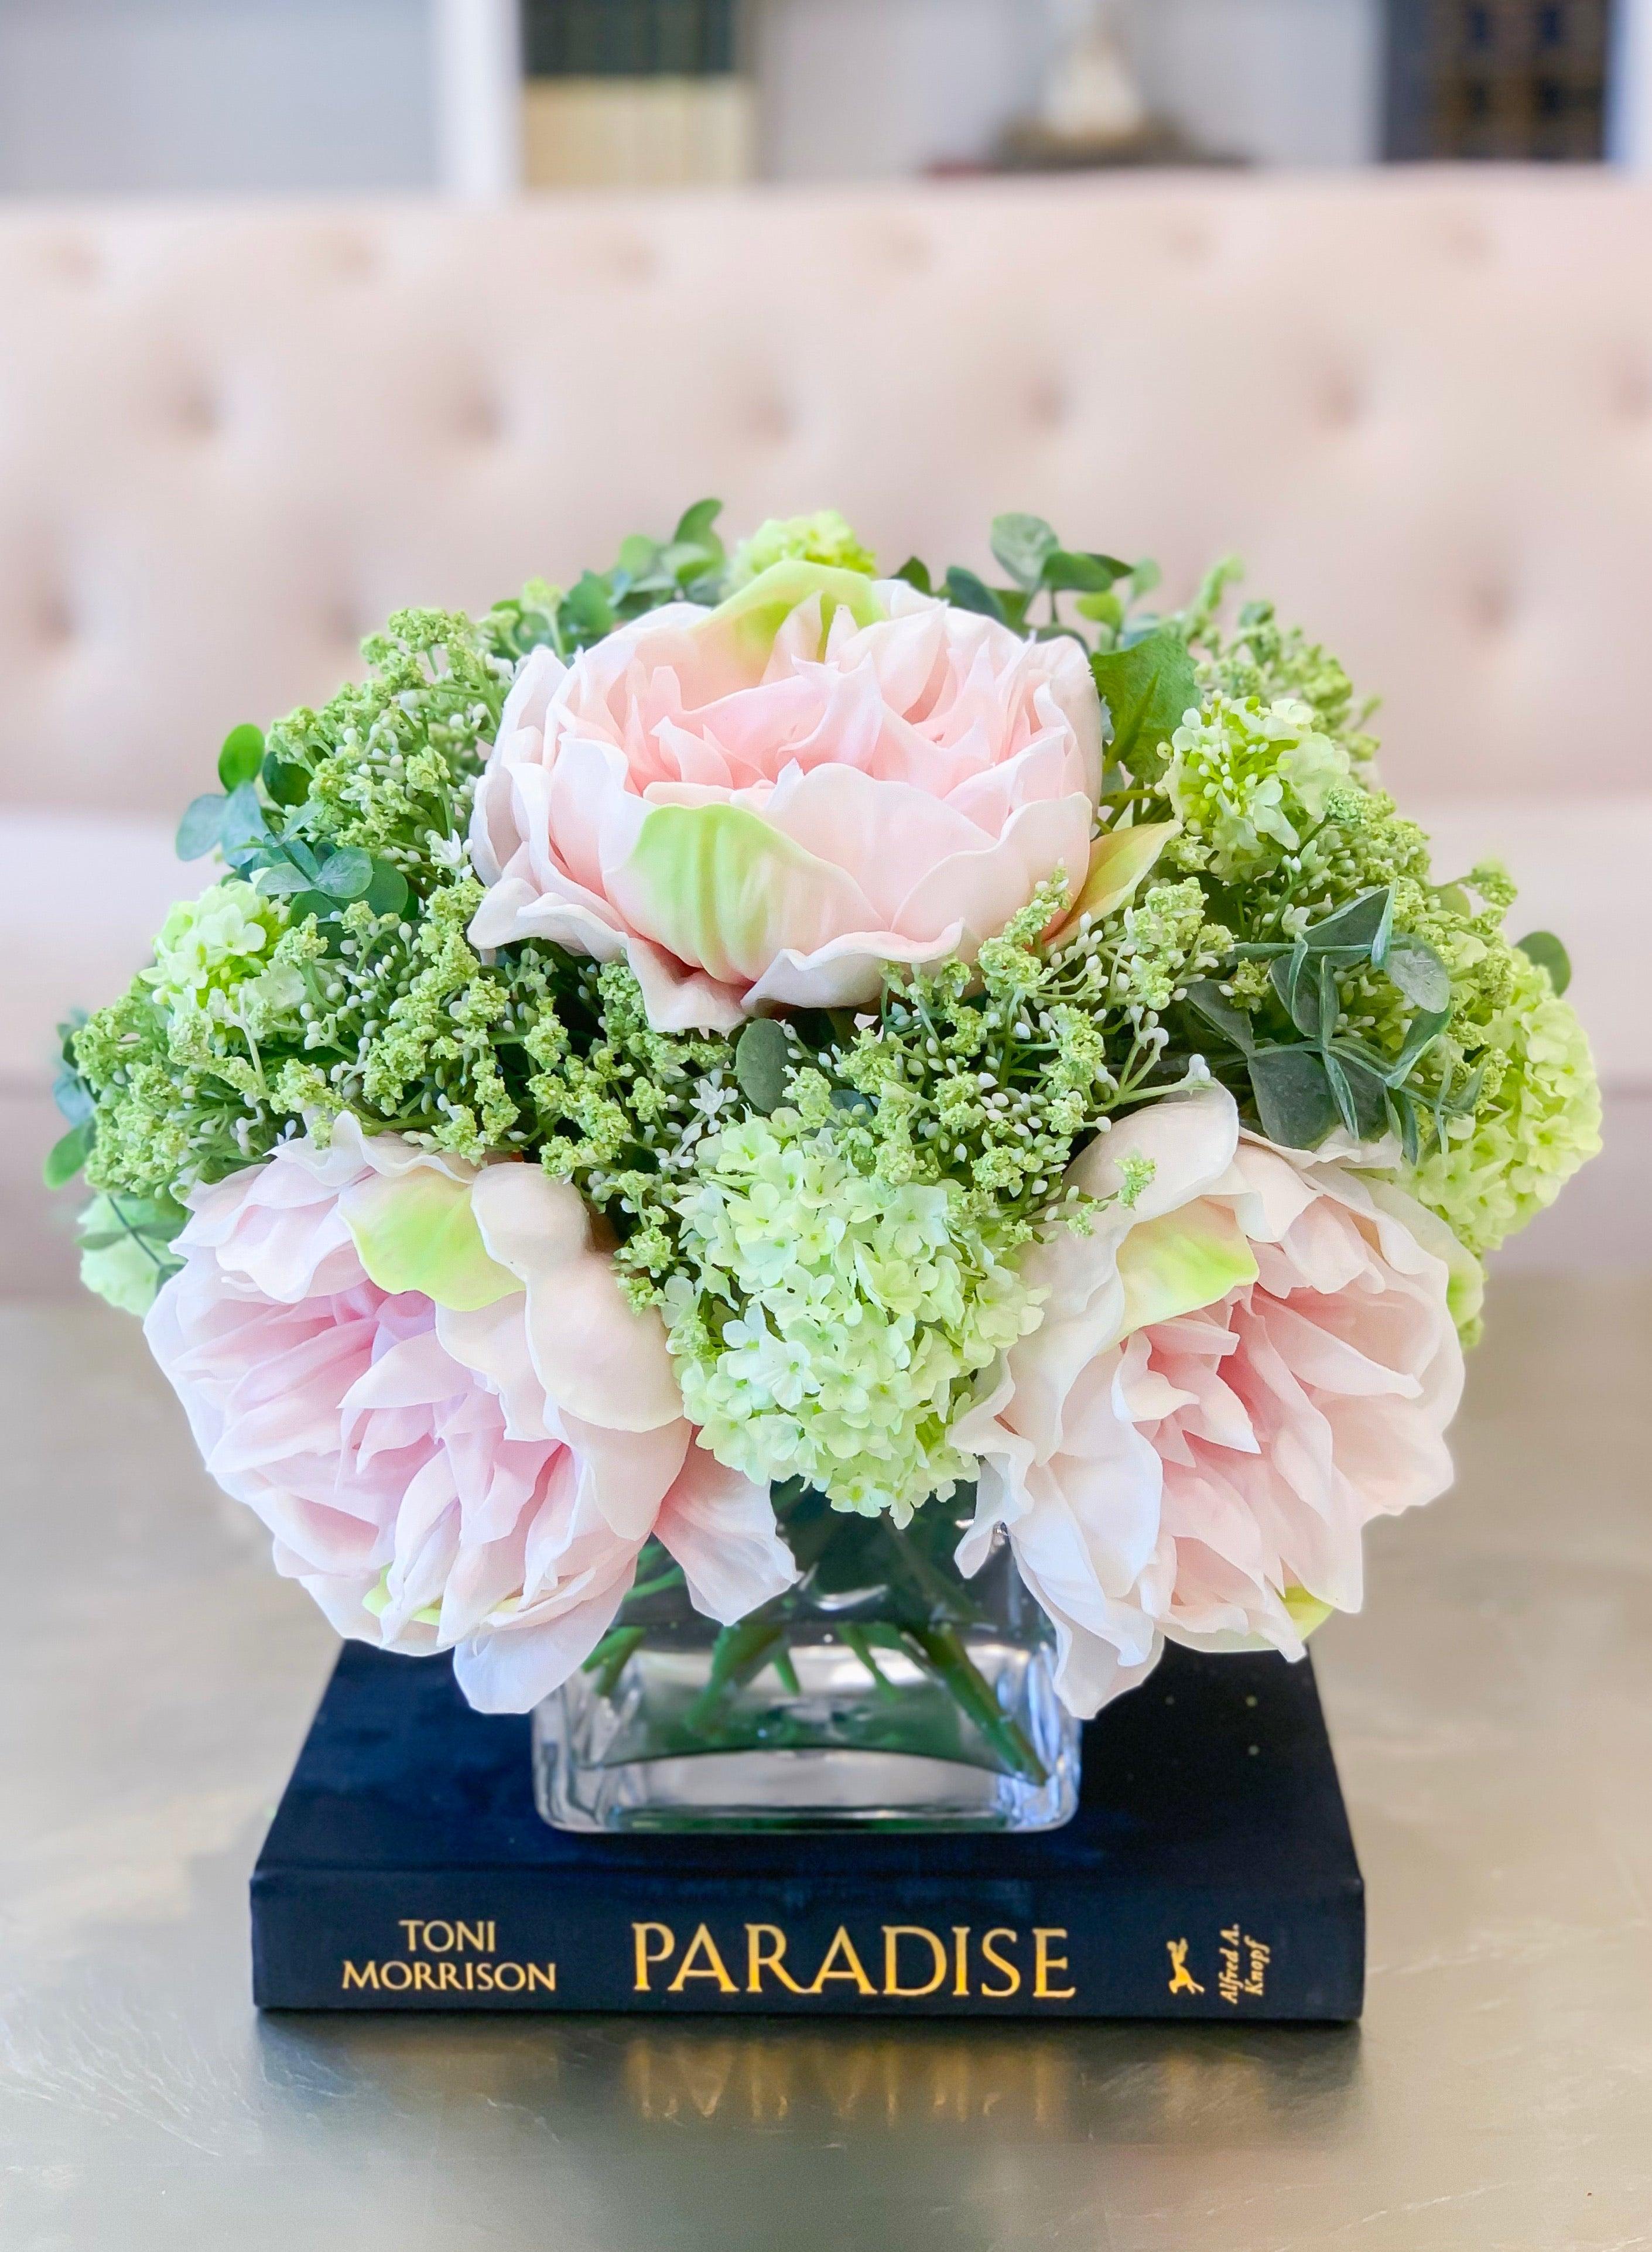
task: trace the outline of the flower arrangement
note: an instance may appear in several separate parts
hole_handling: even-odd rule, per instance
[[[404,1651],[451,1651],[464,1693],[483,1709],[527,1709],[583,1667],[612,1680],[637,1598],[675,1581],[721,1630],[717,1665],[749,1674],[823,1519],[941,1529],[965,1578],[1003,1547],[1053,1626],[1060,1697],[1084,1715],[1146,1674],[1166,1642],[1300,1653],[1319,1620],[1360,1602],[1362,1526],[1439,1494],[1486,1253],[1543,1207],[1598,1145],[1599,1098],[1557,940],[1503,935],[1513,888],[1496,864],[1437,876],[1423,835],[1377,786],[1366,713],[1337,663],[1216,569],[1183,609],[1152,610],[1153,568],[1068,547],[1038,518],[998,518],[991,539],[1006,584],[910,561],[888,578],[836,513],[766,525],[729,553],[711,502],[563,590],[537,581],[482,617],[406,610],[364,647],[368,678],[269,727],[237,726],[178,833],[183,858],[218,854],[223,872],[167,917],[148,965],[118,999],[66,1030],[55,1183],[85,1171],[84,1279],[144,1323],[214,1477],[270,1527],[277,1569],[302,1581],[340,1631]],[[966,1700],[980,1688],[940,1629],[910,1644]]]

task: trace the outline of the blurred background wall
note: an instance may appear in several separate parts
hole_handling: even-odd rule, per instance
[[[0,1229],[13,1285],[70,1286],[68,1211],[42,1219],[38,1160],[52,1138],[52,1027],[66,1004],[114,990],[180,887],[170,811],[226,723],[324,694],[399,600],[482,601],[529,568],[569,569],[693,492],[717,490],[740,516],[841,502],[876,541],[970,560],[992,506],[1028,505],[1160,554],[1175,589],[1220,545],[1241,548],[1264,585],[1388,692],[1389,773],[1435,829],[1443,863],[1504,851],[1538,921],[1567,932],[1614,1110],[1607,1157],[1524,1255],[1652,1255],[1652,1003],[1639,973],[1638,896],[1652,838],[1639,713],[1638,589],[1652,532],[1652,192],[1609,176],[1652,170],[1652,0],[0,0],[0,951],[29,971],[0,982]],[[518,191],[732,185],[783,181],[786,198],[517,195]],[[56,868],[69,851],[96,911],[54,920]],[[1086,174],[1031,202],[989,175]],[[850,190],[838,184],[963,179],[976,185]]]
[[[0,7],[0,193],[325,190],[641,182],[655,177],[842,179],[1027,163],[1211,161],[1339,167],[1393,156],[1635,156],[1644,139],[1648,0],[6,0]],[[1070,128],[1065,149],[1038,136],[1052,108]]]

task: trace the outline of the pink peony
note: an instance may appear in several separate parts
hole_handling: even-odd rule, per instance
[[[1217,1088],[1156,1102],[1093,1142],[1069,1169],[1068,1179],[1099,1199],[1119,1195],[1127,1157],[1151,1160],[1152,1176],[1131,1208],[1110,1205],[1088,1238],[1063,1233],[1025,1261],[1026,1281],[1048,1293],[1041,1327],[1010,1352],[996,1389],[954,1429],[955,1442],[982,1457],[977,1516],[959,1551],[964,1570],[976,1569],[1002,1526],[1027,1581],[1057,1625],[1061,1695],[1085,1716],[1144,1676],[1168,1638],[1208,1651],[1272,1646],[1294,1658],[1327,1611],[1360,1607],[1364,1524],[1434,1498],[1453,1476],[1444,1435],[1461,1394],[1464,1366],[1452,1303],[1470,1268],[1443,1224],[1396,1189],[1365,1180],[1337,1159],[1280,1149],[1241,1130],[1232,1096]]]
[[[483,1710],[525,1710],[567,1678],[613,1622],[651,1533],[672,1551],[700,1609],[727,1622],[781,1591],[795,1575],[766,1494],[691,1444],[658,1317],[631,1310],[576,1192],[524,1163],[476,1169],[385,1134],[367,1138],[345,1117],[324,1151],[305,1138],[282,1143],[269,1162],[198,1191],[178,1247],[186,1264],[157,1296],[145,1326],[153,1352],[182,1401],[210,1473],[270,1527],[278,1570],[303,1582],[340,1632],[411,1653],[454,1649],[455,1674],[469,1702]]]
[[[658,1027],[726,1029],[766,1007],[860,1004],[877,997],[882,965],[973,954],[1059,868],[1076,893],[1087,870],[1102,747],[1100,707],[1083,650],[1070,638],[1038,643],[897,582],[799,562],[777,564],[714,611],[677,603],[621,628],[564,665],[545,648],[531,653],[513,687],[475,801],[470,853],[489,891],[470,930],[480,948],[540,936],[602,960],[628,959]]]

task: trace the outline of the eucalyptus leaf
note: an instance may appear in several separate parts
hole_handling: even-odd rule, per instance
[[[1420,1151],[1420,1135],[1416,1105],[1410,1095],[1399,1088],[1390,1088],[1388,1095],[1388,1110],[1391,1123],[1399,1136],[1403,1155],[1407,1164],[1415,1165],[1419,1161]]]
[[[1007,622],[1004,607],[998,595],[974,573],[961,566],[952,566],[947,571],[945,583],[946,599],[956,608],[992,617],[1000,622]]]
[[[197,796],[187,807],[177,826],[175,846],[177,858],[186,862],[202,858],[219,844],[227,798],[215,792]]]
[[[321,923],[326,923],[337,914],[340,903],[323,890],[314,889],[301,893],[293,898],[289,912],[291,921],[295,928],[313,914]]]
[[[1130,646],[1094,655],[1090,661],[1099,692],[1107,707],[1111,721],[1110,756],[1138,775],[1150,769],[1137,763],[1143,753],[1149,758],[1175,733],[1187,711],[1200,701],[1193,659],[1178,634],[1161,628]]]
[[[609,590],[604,580],[587,570],[562,600],[562,618],[586,639],[600,638],[612,630],[616,621]]]
[[[364,895],[369,908],[376,915],[400,914],[410,897],[410,888],[406,876],[391,864],[374,860],[371,882]]]
[[[719,499],[707,497],[698,501],[684,512],[675,529],[671,544],[679,546],[693,546],[720,560],[724,551],[722,539],[716,530],[716,523],[724,505]]]
[[[1301,941],[1288,956],[1276,957],[1270,965],[1270,982],[1297,1029],[1309,1039],[1317,1038],[1321,1028],[1320,991],[1315,982],[1306,974],[1309,956]]]
[[[289,861],[281,860],[270,863],[258,869],[253,878],[255,887],[265,895],[286,895],[309,889],[314,879]]]
[[[1342,1122],[1350,1136],[1357,1134],[1357,1119],[1351,1089],[1343,1066],[1334,1053],[1328,1050],[1322,1053],[1321,1061]]]
[[[266,753],[261,761],[260,771],[265,792],[274,803],[287,807],[302,803],[309,795],[310,777],[307,769],[300,764],[283,761],[272,753]]]
[[[1374,1141],[1381,1136],[1387,1123],[1388,1091],[1382,1074],[1339,1042],[1327,1053],[1328,1066],[1335,1064],[1352,1106],[1351,1123],[1347,1110],[1343,1113],[1350,1130],[1361,1141]],[[1336,1081],[1333,1079],[1333,1091],[1336,1091]]]
[[[874,1112],[875,1106],[871,1097],[861,1090],[839,1087],[832,1091],[830,1101],[834,1109],[846,1115],[853,1116],[870,1116]]]
[[[1310,1149],[1321,1143],[1337,1122],[1339,1109],[1320,1055],[1307,1046],[1281,1046],[1257,1051],[1249,1060],[1249,1074],[1261,1124],[1267,1137],[1284,1147]]]
[[[1114,558],[1093,553],[1068,551],[1058,548],[1045,557],[1040,580],[1043,588],[1052,591],[1066,591],[1092,595],[1107,592],[1117,580],[1128,576],[1128,566]]]
[[[735,1044],[735,1074],[738,1084],[754,1110],[767,1115],[778,1108],[784,1096],[791,1071],[791,1046],[784,1026],[775,1018],[757,1018],[746,1024]]]
[[[1200,979],[1190,982],[1185,990],[1186,1004],[1236,1049],[1248,1057],[1254,1046],[1253,1030],[1250,1016],[1226,997],[1214,980]]]
[[[61,1116],[71,1123],[79,1124],[91,1116],[94,1106],[90,1092],[72,1065],[66,1062],[54,1076],[52,1090],[55,1105]]]
[[[1322,953],[1330,949],[1353,949],[1362,953],[1372,951],[1392,918],[1392,887],[1387,886],[1364,893],[1326,918],[1308,927],[1301,935],[1310,952]]]
[[[894,574],[895,578],[910,585],[926,595],[933,594],[934,589],[932,579],[927,565],[919,556],[913,555],[906,561]]]
[[[1052,527],[1038,516],[1021,513],[1005,513],[994,518],[990,529],[990,546],[995,557],[1012,580],[1030,592],[1039,588],[1047,559],[1060,550],[1060,542]]]
[[[1558,936],[1549,931],[1538,930],[1529,934],[1517,942],[1518,950],[1535,964],[1548,971],[1555,995],[1565,995],[1572,978],[1572,966],[1567,950]]]
[[[225,801],[219,839],[226,854],[253,845],[263,844],[268,835],[263,810],[254,783],[249,781],[239,784]]]
[[[632,534],[621,542],[616,567],[633,586],[655,573],[658,567],[661,551],[659,544],[643,535]]]
[[[1450,1009],[1451,986],[1449,974],[1435,951],[1424,942],[1406,933],[1398,933],[1391,941],[1384,966],[1385,973],[1414,1007],[1432,1012]]]
[[[369,854],[359,847],[345,846],[337,849],[322,866],[317,887],[333,900],[350,901],[365,895],[373,879],[373,863]]]
[[[45,1185],[50,1190],[60,1189],[79,1174],[91,1151],[95,1133],[93,1123],[88,1118],[73,1126],[54,1143],[44,1162],[42,1171]]]
[[[1433,1011],[1421,1011],[1413,1018],[1401,1049],[1388,1067],[1386,1077],[1390,1088],[1398,1088],[1408,1076],[1416,1063],[1445,1028],[1449,1020],[1449,1008]]]
[[[244,723],[233,728],[224,740],[218,760],[218,774],[226,791],[233,791],[240,784],[252,782],[259,774],[264,760],[265,744],[262,730],[252,723]]]

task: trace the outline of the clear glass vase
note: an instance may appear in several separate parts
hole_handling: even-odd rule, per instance
[[[833,1512],[817,1492],[777,1488],[776,1513],[802,1570],[794,1589],[724,1630],[693,1609],[670,1555],[650,1543],[621,1616],[581,1671],[534,1713],[537,1801],[546,1821],[569,1830],[629,1831],[864,1827],[1004,1831],[1046,1830],[1069,1820],[1077,1804],[1080,1732],[1053,1690],[1053,1632],[1001,1542],[980,1573],[966,1581],[952,1560],[973,1496],[926,1503],[908,1526]]]

